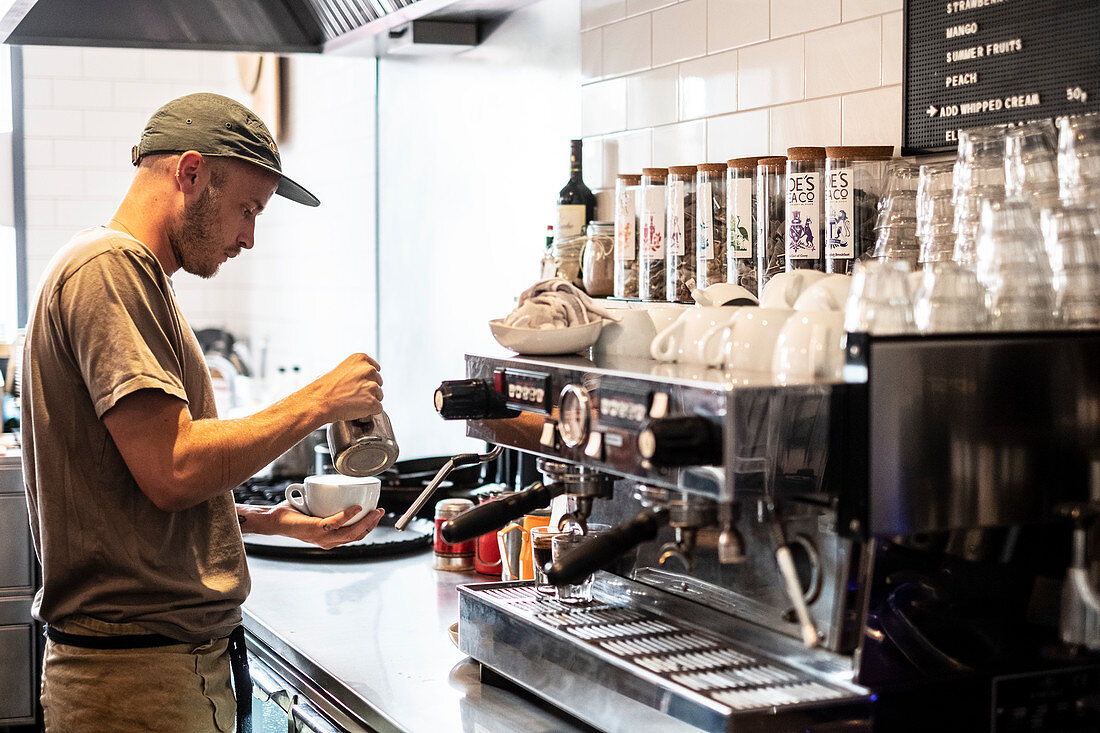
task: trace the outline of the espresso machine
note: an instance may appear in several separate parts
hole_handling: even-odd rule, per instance
[[[510,498],[472,509],[443,528],[452,542],[491,530],[566,493],[575,509],[565,520],[582,529],[590,519],[616,527],[549,568],[549,580],[562,585],[596,572],[591,603],[566,603],[524,581],[460,586],[460,646],[483,666],[604,731],[898,730],[1091,731],[1100,728],[1100,534],[1095,521],[1100,508],[1100,332],[914,336],[849,335],[843,380],[780,385],[768,375],[703,369],[614,356],[510,357],[467,355],[467,379],[444,382],[436,392],[436,408],[445,419],[465,419],[469,436],[536,455],[544,480]]]

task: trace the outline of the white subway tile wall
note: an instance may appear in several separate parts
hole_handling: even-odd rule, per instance
[[[901,147],[902,0],[581,0],[582,54],[582,133],[588,141],[602,141],[599,181],[586,175],[593,188],[611,187],[617,173],[639,172],[642,166],[713,162],[746,155],[784,154],[789,145],[887,144]],[[600,33],[598,70],[592,57],[596,50],[595,34]],[[677,94],[672,108],[665,108],[671,89]]]

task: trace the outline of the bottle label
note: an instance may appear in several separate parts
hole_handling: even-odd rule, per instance
[[[621,192],[616,202],[615,217],[615,228],[616,258],[621,261],[633,261],[636,256],[637,239],[636,222],[636,203],[637,191],[636,187],[626,187]]]
[[[685,254],[684,249],[684,184],[681,180],[670,184],[668,188],[670,197],[667,227],[667,241],[669,253],[673,256],[681,257]]]
[[[825,214],[828,227],[826,257],[830,259],[853,259],[855,254],[853,225],[854,213],[852,184],[853,176],[853,168],[832,169],[827,175],[825,189]]]
[[[698,185],[696,214],[697,230],[696,242],[698,259],[704,261],[712,259],[714,249],[713,245],[712,190],[712,183],[705,182]]]
[[[584,229],[586,208],[583,204],[579,205],[563,205],[557,205],[558,220],[556,230],[556,237],[560,239],[568,237],[580,236],[584,234]]]
[[[819,237],[821,213],[820,178],[818,171],[807,173],[792,173],[787,176],[786,237],[787,258],[792,259],[816,259],[820,258],[822,244]]]
[[[753,256],[750,230],[752,219],[752,179],[727,180],[727,260],[748,259]]]
[[[665,235],[664,186],[644,188],[641,222],[641,245],[642,255],[645,259],[654,260],[665,259]]]

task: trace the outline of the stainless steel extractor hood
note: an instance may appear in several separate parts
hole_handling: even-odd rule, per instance
[[[530,0],[17,0],[0,3],[0,9],[10,6],[0,21],[0,41],[20,45],[60,45],[291,53],[341,50],[376,55],[385,53],[389,33],[419,19],[470,24],[496,21]]]

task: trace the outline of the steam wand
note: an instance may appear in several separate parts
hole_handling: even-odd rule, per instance
[[[776,558],[780,574],[784,582],[787,593],[791,600],[798,620],[803,643],[808,649],[818,645],[819,635],[810,616],[791,553],[787,544],[773,504],[769,502],[766,507],[771,529],[776,545]]]
[[[404,531],[414,517],[431,497],[442,482],[455,468],[489,462],[497,458],[503,450],[503,445],[498,445],[486,454],[461,454],[453,457],[444,464],[409,508],[394,524],[394,528],[400,531]]]

